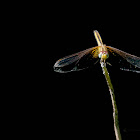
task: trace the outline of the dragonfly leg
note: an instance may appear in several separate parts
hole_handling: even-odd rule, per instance
[[[104,64],[105,68],[106,67],[106,63],[105,60],[100,59],[100,64]]]

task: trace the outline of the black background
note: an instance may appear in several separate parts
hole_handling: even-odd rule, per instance
[[[51,25],[47,27],[46,31],[51,29],[48,39],[46,39],[48,45],[43,47],[43,52],[46,62],[45,64],[47,68],[46,85],[47,93],[47,107],[49,127],[49,132],[52,133],[52,137],[56,136],[59,138],[76,138],[86,136],[86,140],[89,137],[101,139],[106,139],[115,140],[113,121],[113,115],[111,99],[107,85],[103,74],[100,65],[98,65],[93,69],[87,69],[82,71],[67,73],[57,73],[53,71],[53,65],[60,58],[97,45],[96,41],[93,34],[93,30],[98,30],[102,38],[104,44],[114,47],[134,55],[140,56],[139,51],[139,21],[136,15],[137,11],[132,11],[126,8],[125,10],[120,6],[116,9],[109,7],[100,9],[94,5],[87,7],[75,5],[63,5],[60,9],[58,8],[51,16],[51,20],[48,21]],[[114,87],[119,116],[120,129],[123,140],[133,139],[134,140],[138,140],[140,136],[140,125],[139,120],[140,116],[139,111],[140,104],[139,99],[139,89],[140,75],[136,73],[117,70],[112,67],[107,67]],[[53,7],[53,11],[56,7]]]
[[[39,138],[45,134],[45,137],[51,137],[53,139],[80,139],[81,136],[84,139],[99,139],[115,140],[115,136],[113,122],[113,115],[111,99],[105,78],[101,69],[100,64],[96,65],[94,69],[88,69],[81,71],[63,74],[54,72],[53,66],[57,60],[65,56],[96,46],[97,44],[93,34],[93,30],[98,30],[102,38],[104,44],[114,47],[134,55],[140,56],[139,33],[140,32],[139,7],[127,1],[127,5],[120,4],[115,2],[111,3],[96,2],[88,3],[62,2],[58,1],[51,4],[47,3],[37,3],[25,4],[22,10],[20,6],[16,7],[20,9],[13,8],[11,13],[8,12],[9,17],[5,16],[7,18],[6,25],[7,32],[4,33],[10,37],[4,42],[8,43],[9,48],[5,47],[14,59],[8,59],[12,62],[12,66],[7,69],[11,71],[12,79],[5,80],[13,84],[11,89],[16,87],[18,94],[10,94],[15,101],[10,99],[12,103],[8,107],[15,103],[15,107],[11,107],[18,115],[13,117],[18,123],[19,127],[25,126],[23,133],[29,133],[35,136],[39,133]],[[139,110],[140,106],[139,97],[140,92],[139,88],[140,84],[140,74],[118,70],[112,67],[107,66],[114,88],[119,115],[119,120],[120,128],[123,140],[140,140],[140,125],[139,121],[140,115]],[[12,81],[16,80],[16,84]],[[15,69],[14,62],[17,68]],[[17,74],[17,79],[14,78]],[[11,114],[7,116],[12,116]],[[13,123],[15,122],[11,119]]]

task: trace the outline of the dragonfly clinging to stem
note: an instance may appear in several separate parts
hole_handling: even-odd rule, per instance
[[[98,46],[87,49],[71,55],[65,57],[58,60],[54,65],[54,70],[57,72],[64,73],[73,71],[77,71],[82,70],[89,67],[90,66],[97,63],[98,61],[106,63],[113,65],[117,65],[121,70],[131,71],[135,72],[140,73],[140,57],[135,56],[110,46],[105,46],[107,45],[103,44],[101,37],[97,30],[94,31],[95,38],[97,42]],[[111,60],[112,62],[110,63],[109,61]]]

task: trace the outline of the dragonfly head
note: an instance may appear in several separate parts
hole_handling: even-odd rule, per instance
[[[102,59],[100,60],[105,60],[109,57],[108,52],[100,52],[98,56],[100,56],[98,57]]]

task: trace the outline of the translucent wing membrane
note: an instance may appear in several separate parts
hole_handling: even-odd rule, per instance
[[[92,47],[94,48],[90,48],[80,52],[70,55],[58,60],[55,64],[54,67],[54,69],[56,72],[65,73],[73,71],[77,71],[85,69],[91,66],[92,65],[94,65],[98,60],[98,47]]]
[[[140,73],[140,57],[135,56],[120,50],[109,46],[106,46],[108,50],[109,54],[109,59],[107,61],[112,65],[121,69],[122,70],[128,71],[132,71],[135,72]]]

